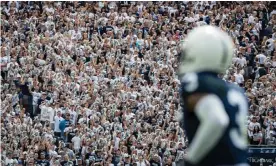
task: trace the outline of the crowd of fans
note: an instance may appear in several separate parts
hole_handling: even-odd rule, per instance
[[[252,2],[162,2],[76,2],[1,2],[1,159],[2,165],[49,165],[53,166],[78,165],[102,165],[107,166],[128,165],[149,166],[173,165],[185,155],[185,150],[188,145],[184,132],[178,119],[181,110],[179,102],[177,68],[178,63],[179,43],[185,41],[185,37],[193,27],[208,24],[218,26],[230,34],[236,46],[232,65],[222,77],[226,81],[235,83],[244,88],[250,104],[247,128],[249,143],[255,145],[276,145],[276,25],[276,8],[273,2],[256,1]]]

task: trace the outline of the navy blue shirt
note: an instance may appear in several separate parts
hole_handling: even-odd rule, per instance
[[[50,162],[47,160],[38,160],[34,163],[37,165],[42,166],[50,166]]]
[[[211,151],[207,155],[198,165],[230,165],[242,163],[247,163],[247,148],[246,133],[245,122],[244,124],[248,109],[247,105],[247,101],[243,93],[243,90],[237,86],[233,84],[229,84],[217,77],[217,74],[213,73],[202,73],[196,73],[188,74],[181,78],[181,84],[180,91],[182,107],[184,112],[184,125],[182,126],[186,132],[187,137],[190,143],[193,141],[195,134],[199,126],[200,122],[196,115],[195,115],[193,111],[186,107],[185,103],[190,95],[197,93],[201,93],[214,94],[219,97],[224,105],[226,113],[229,116],[230,122],[224,134]]]
[[[65,118],[65,127],[69,127],[70,125],[70,120],[66,120]]]

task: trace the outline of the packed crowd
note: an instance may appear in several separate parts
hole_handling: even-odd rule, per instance
[[[185,150],[188,144],[178,118],[181,111],[178,91],[179,81],[177,75],[179,43],[185,42],[185,37],[193,27],[208,24],[218,26],[230,34],[236,46],[232,65],[222,77],[226,81],[235,83],[244,88],[250,104],[247,128],[249,142],[254,145],[276,145],[276,25],[276,6],[271,2],[161,2],[76,2],[1,2],[1,165],[49,165],[54,166],[63,165],[103,165],[107,166],[128,165],[149,166],[173,165],[185,155]]]

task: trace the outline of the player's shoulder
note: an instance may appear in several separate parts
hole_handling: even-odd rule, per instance
[[[195,93],[200,93],[215,94],[219,96],[222,95],[226,94],[227,90],[228,92],[229,87],[227,83],[221,79],[217,77],[216,73],[202,72],[200,73],[188,73],[183,76],[180,78],[181,84],[180,90],[181,94],[183,97],[188,96]]]
[[[233,91],[233,90],[242,94],[245,96],[245,93],[244,95],[245,91],[245,90],[237,85],[238,84],[230,83],[227,82],[226,84],[228,88],[228,91]]]

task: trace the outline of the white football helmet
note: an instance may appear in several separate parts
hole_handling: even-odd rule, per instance
[[[181,54],[179,68],[179,74],[184,74],[190,72],[203,72],[203,71],[219,73],[224,73],[231,64],[232,60],[234,46],[233,42],[231,38],[228,34],[217,27],[213,26],[206,25],[206,26],[197,27],[190,32],[187,37],[185,42],[180,45],[180,52]]]

